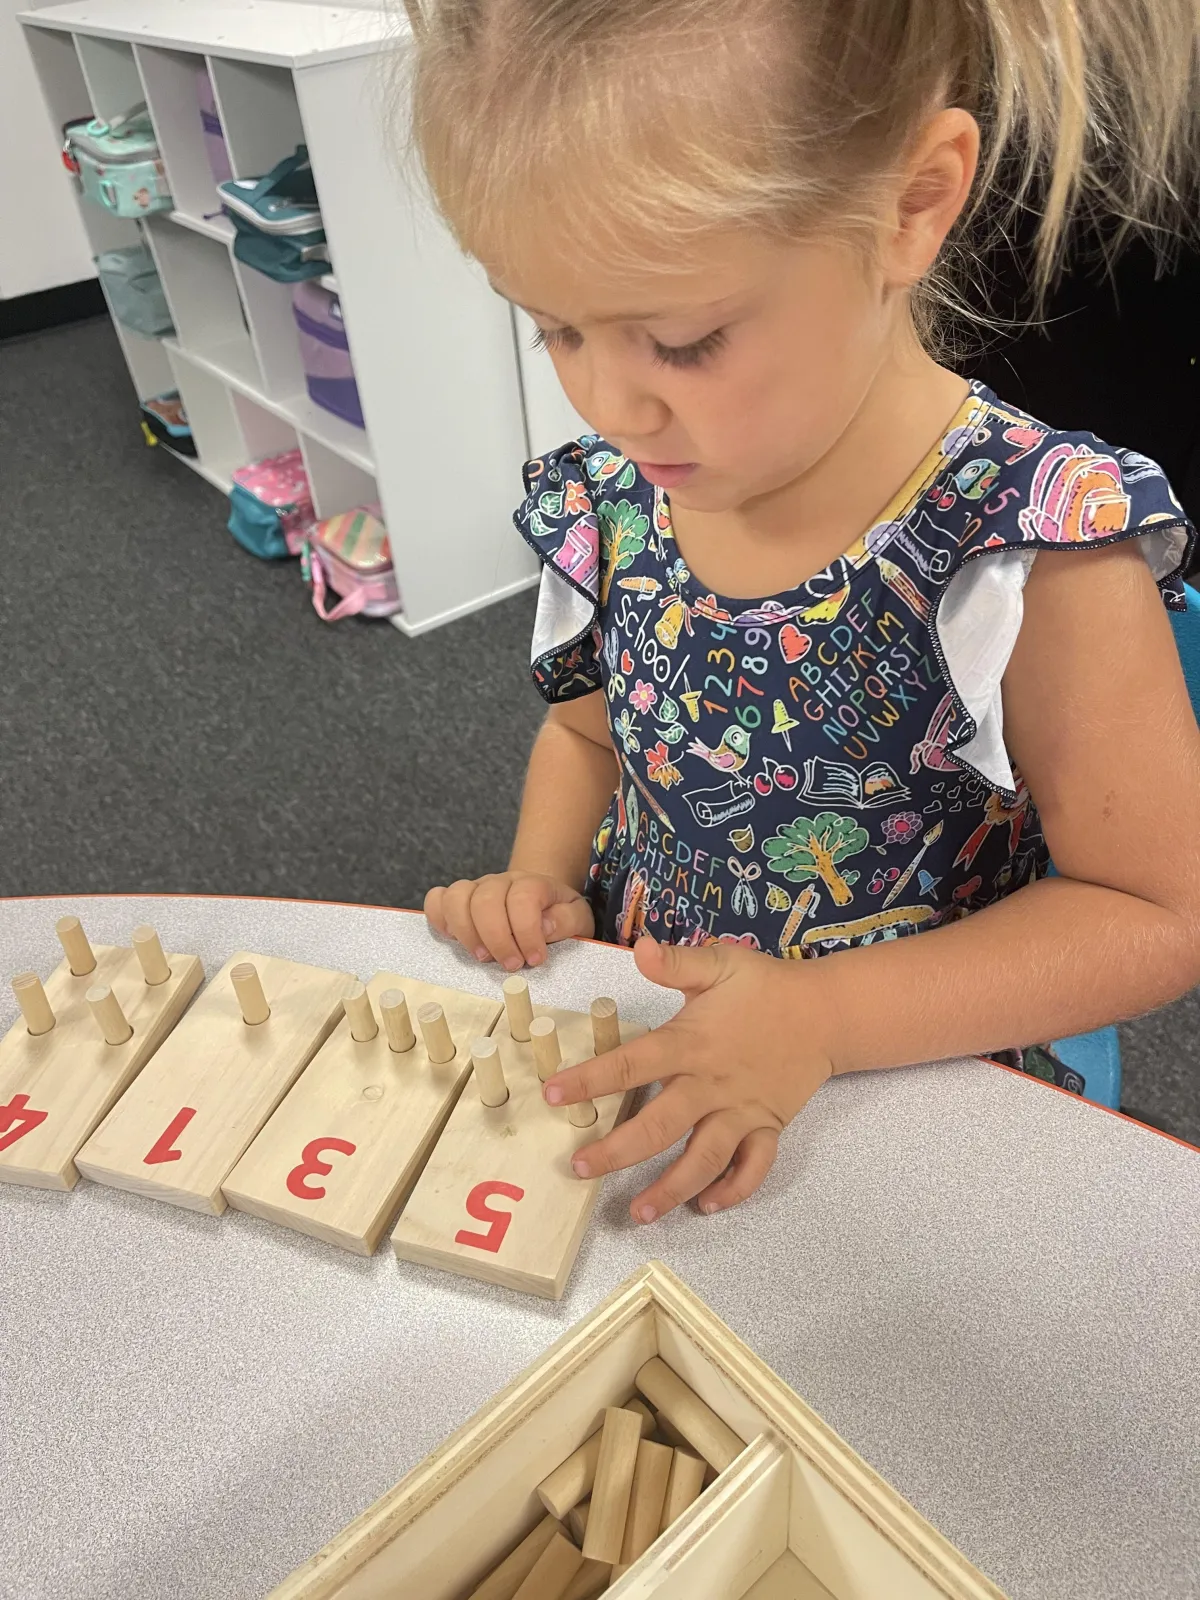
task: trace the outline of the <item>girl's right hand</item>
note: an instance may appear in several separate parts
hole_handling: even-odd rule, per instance
[[[548,943],[571,937],[595,935],[594,918],[590,904],[576,889],[551,877],[528,872],[510,871],[432,888],[425,897],[424,912],[431,926],[455,939],[480,961],[494,959],[511,972],[526,964],[537,965],[545,961]]]

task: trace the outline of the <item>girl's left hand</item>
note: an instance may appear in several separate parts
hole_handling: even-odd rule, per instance
[[[805,1014],[803,974],[796,964],[722,943],[696,948],[659,944],[647,935],[635,947],[635,960],[644,977],[685,994],[685,1004],[671,1021],[616,1050],[561,1071],[548,1079],[543,1092],[549,1104],[564,1105],[661,1081],[661,1092],[604,1138],[578,1151],[571,1165],[580,1177],[593,1177],[636,1164],[662,1152],[690,1131],[686,1151],[630,1204],[634,1221],[649,1222],[698,1195],[701,1211],[713,1212],[743,1201],[760,1185],[774,1160],[780,1132],[832,1072],[832,1062],[820,1039],[822,1018]]]

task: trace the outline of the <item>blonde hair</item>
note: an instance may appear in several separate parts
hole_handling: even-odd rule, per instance
[[[1074,218],[1113,219],[1115,237],[1142,230],[1162,244],[1183,224],[1196,169],[1200,0],[404,0],[415,32],[411,71],[412,133],[437,204],[464,250],[492,265],[524,247],[590,250],[607,259],[640,251],[643,266],[706,229],[751,226],[791,236],[815,229],[870,223],[881,184],[894,175],[928,117],[947,104],[971,111],[982,130],[980,169],[957,237],[1007,230],[1021,211],[1036,210],[1030,278],[1041,295],[1056,276]],[[551,207],[553,237],[529,233],[534,207]]]

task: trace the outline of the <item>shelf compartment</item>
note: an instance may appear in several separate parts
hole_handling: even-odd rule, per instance
[[[205,147],[198,88],[199,75],[207,70],[206,58],[199,53],[134,46],[134,53],[176,209],[172,216],[210,237],[231,238],[233,228],[220,214],[220,201]]]
[[[230,396],[240,428],[244,446],[243,465],[263,458],[275,456],[298,448],[300,442],[294,428],[276,414],[267,410],[241,393],[233,392]]]
[[[261,177],[299,144],[306,141],[291,70],[280,67],[213,56],[209,60],[219,112],[234,175],[241,179]]]
[[[233,268],[246,313],[247,322],[263,379],[264,392],[279,401],[305,394],[305,382],[296,324],[292,309],[292,285],[275,281],[264,274],[233,259]]]
[[[122,116],[137,106],[146,98],[131,44],[120,40],[79,34],[74,38],[84,79],[88,87],[91,103],[95,117],[109,122]]]
[[[124,326],[113,314],[110,302],[109,313],[139,400],[143,400],[169,392],[176,386],[170,362],[162,340],[146,337]]]
[[[195,232],[175,226],[169,219],[151,219],[143,226],[155,257],[180,345],[189,356],[213,359],[236,370],[253,388],[260,389],[262,384],[228,248],[224,244]]]
[[[300,444],[313,495],[314,511],[321,520],[362,505],[378,503],[381,497],[374,476],[343,456],[335,452],[312,436],[300,433]]]
[[[233,471],[248,459],[239,416],[235,408],[234,397],[226,385],[197,363],[189,359],[174,341],[164,341],[167,356],[193,435],[197,450],[196,466],[203,476],[228,493]]]

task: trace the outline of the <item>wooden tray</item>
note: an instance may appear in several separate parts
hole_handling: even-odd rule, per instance
[[[633,1393],[635,1376],[648,1360],[659,1355],[748,1445],[666,1532],[605,1592],[615,1600],[1001,1600],[1003,1595],[857,1455],[664,1266],[651,1262],[605,1300],[405,1478],[271,1593],[274,1600],[463,1600],[545,1514],[535,1486],[595,1429],[605,1406],[620,1404]]]

